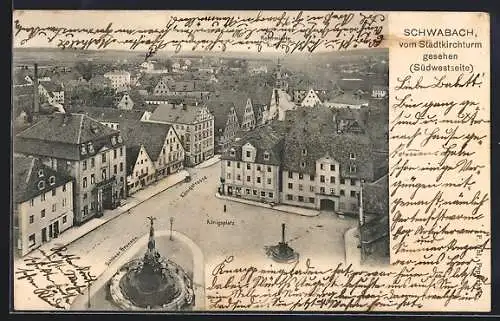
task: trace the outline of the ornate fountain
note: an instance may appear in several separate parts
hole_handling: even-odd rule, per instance
[[[183,268],[172,261],[162,257],[157,250],[155,244],[153,223],[156,218],[148,217],[150,221],[150,230],[147,250],[143,258],[135,259],[122,266],[115,275],[111,278],[109,286],[109,292],[114,303],[124,310],[166,310],[175,311],[189,309],[194,303],[194,296],[192,280],[183,269]]]
[[[297,261],[299,257],[299,254],[285,242],[285,225],[286,224],[282,223],[282,236],[281,241],[277,245],[271,246],[266,247],[266,251],[267,255],[275,261],[281,263],[292,263]]]

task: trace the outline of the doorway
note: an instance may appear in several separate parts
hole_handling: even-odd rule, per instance
[[[335,211],[335,202],[332,200],[326,199],[322,199],[320,202],[320,210],[333,211],[331,212]]]

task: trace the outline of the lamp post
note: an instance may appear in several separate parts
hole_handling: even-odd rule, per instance
[[[170,217],[170,240],[173,240],[172,231],[173,224],[174,218],[172,217]]]
[[[90,283],[87,284],[88,292],[88,299],[87,306],[90,310],[91,306],[91,301],[90,297],[91,299],[90,290]]]

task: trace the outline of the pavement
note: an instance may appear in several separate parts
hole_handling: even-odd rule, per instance
[[[361,251],[358,247],[360,243],[359,238],[359,231],[357,226],[346,231],[344,235],[345,249],[345,260],[347,264],[351,264],[355,267],[359,267],[361,264]]]
[[[220,162],[221,155],[214,155],[213,157],[199,164],[194,167],[196,169],[202,169],[208,167],[209,167]]]
[[[268,204],[260,202],[245,199],[241,198],[228,196],[224,195],[220,195],[218,192],[214,195],[218,198],[231,201],[242,203],[255,206],[267,208],[283,212],[300,215],[305,216],[318,216],[320,213],[320,211],[292,206],[286,205],[276,205],[272,206]]]
[[[77,240],[108,222],[116,218],[122,214],[128,212],[140,204],[160,193],[177,184],[184,181],[185,177],[190,174],[185,170],[181,170],[150,185],[143,189],[138,191],[125,200],[125,204],[113,210],[105,210],[103,216],[98,218],[94,218],[80,226],[75,226],[61,233],[58,238],[54,239],[40,247],[40,249],[49,251],[52,248],[66,246]]]

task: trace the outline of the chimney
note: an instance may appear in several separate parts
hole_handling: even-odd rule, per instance
[[[38,76],[38,66],[36,62],[34,65],[34,106],[33,111],[34,115],[38,115],[40,110],[39,101],[39,93],[38,89],[39,85]]]

